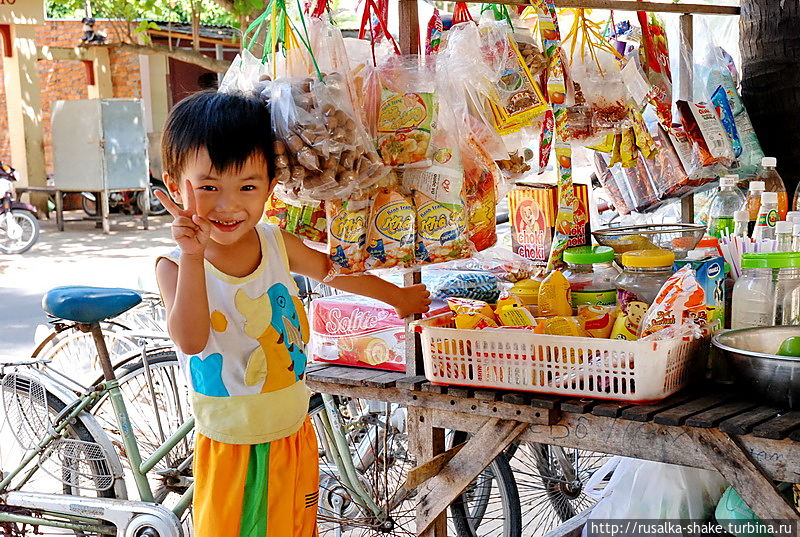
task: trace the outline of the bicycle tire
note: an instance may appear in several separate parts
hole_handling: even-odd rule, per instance
[[[79,415],[66,427],[66,437],[96,444],[101,444],[84,423]],[[21,537],[27,535],[41,535],[40,528],[47,527],[43,524],[36,529],[28,529],[26,525],[21,525],[13,523],[0,523],[0,529],[3,535],[12,535],[16,537]],[[66,408],[67,404],[54,394],[46,390],[46,402],[48,409],[53,416],[57,416]],[[62,482],[53,493],[55,494],[80,495],[80,489]],[[113,499],[117,497],[115,489],[113,486],[104,490],[94,491],[96,497]],[[78,531],[71,532],[77,537],[89,537],[90,534]],[[109,471],[107,467],[95,469],[96,473]],[[40,485],[36,485],[35,492],[47,492],[40,489]],[[8,423],[4,414],[2,421],[3,425]],[[0,467],[0,475],[5,475],[4,469]],[[4,509],[4,505],[0,504],[0,510]],[[30,510],[31,514],[37,514],[34,510]],[[0,460],[0,466],[6,461]],[[20,510],[12,508],[16,513]],[[21,490],[26,490],[24,485]],[[37,481],[33,483],[41,483]]]
[[[29,232],[30,236],[24,241],[20,247],[10,247],[4,246],[0,242],[0,252],[8,254],[21,254],[29,250],[37,242],[40,231],[39,223],[35,215],[29,211],[21,209],[12,209],[11,212],[14,218],[24,220],[30,228]],[[8,217],[4,213],[0,216],[0,220]]]
[[[510,512],[504,515],[503,537],[522,536],[522,517],[519,497],[512,469],[506,455],[501,453],[479,477],[479,479],[489,474],[493,480],[497,480],[497,486],[504,498],[503,500]],[[458,496],[449,508],[458,537],[478,537],[483,534],[477,532],[485,513],[467,513],[469,507],[468,502],[468,492]],[[453,446],[466,442],[469,436],[466,432],[456,431],[453,436]]]
[[[499,460],[492,461],[487,471],[493,475],[501,475],[498,481],[502,482],[502,487],[509,487],[507,494],[501,496],[508,501],[507,510],[499,520],[503,525],[501,533],[483,527],[491,533],[478,533],[474,527],[474,523],[466,513],[470,500],[468,491],[461,495],[455,504],[455,513],[451,505],[450,515],[448,519],[449,529],[454,529],[459,537],[474,537],[478,535],[488,535],[500,537],[519,537],[521,533],[521,517],[518,500],[513,489],[514,480],[506,459],[501,455]],[[400,528],[396,534],[390,531],[366,528],[359,534],[357,529],[351,529],[342,535],[357,536],[405,535],[409,534],[409,528]],[[309,413],[313,418],[315,414],[324,410],[324,405],[320,394],[314,394],[310,400]],[[320,508],[321,514],[325,507],[323,502],[326,496],[333,493],[325,490],[324,484],[320,482]],[[318,440],[321,444],[325,442],[323,435],[318,431]],[[327,537],[324,529],[320,526],[320,537]],[[380,504],[383,498],[375,497],[375,501]],[[321,457],[324,450],[320,449]],[[357,424],[348,424],[354,426]]]

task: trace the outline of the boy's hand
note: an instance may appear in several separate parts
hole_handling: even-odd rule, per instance
[[[398,288],[396,296],[393,305],[399,318],[404,318],[414,314],[421,314],[427,312],[431,303],[430,294],[427,290],[424,284],[417,284],[407,287]]]
[[[156,190],[155,195],[165,208],[174,218],[172,225],[172,235],[183,254],[202,256],[210,239],[211,224],[208,220],[197,213],[197,204],[193,188],[190,182],[186,180],[184,189],[185,195],[185,208],[180,207],[161,191]]]

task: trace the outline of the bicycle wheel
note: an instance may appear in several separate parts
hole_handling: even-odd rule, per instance
[[[65,429],[62,437],[52,441],[52,452],[38,461],[39,468],[29,481],[21,484],[16,480],[12,481],[11,486],[2,492],[23,491],[93,497],[116,498],[113,457],[103,445],[109,445],[105,439],[98,438],[98,429],[88,426],[79,415]],[[55,419],[66,407],[66,403],[48,390],[33,377],[16,372],[2,374],[2,423],[0,427],[0,437],[10,440],[0,444],[0,475],[6,475],[17,467],[29,449],[43,438],[50,427],[54,426]],[[101,534],[50,528],[43,524],[35,527],[26,524],[10,523],[0,523],[0,534],[11,536],[42,535],[73,535],[84,537]],[[65,521],[54,515],[46,515],[31,509],[24,509],[0,503],[0,511],[5,510],[46,520]]]
[[[542,535],[553,529],[561,523],[591,507],[596,502],[584,492],[583,485],[609,458],[607,454],[535,443],[518,444],[507,451],[519,494],[521,508],[523,513],[523,531],[526,536]]]
[[[405,431],[405,409],[397,405],[346,398],[336,398],[337,404],[353,460],[360,482],[376,504],[386,509],[410,470],[417,464],[408,450],[408,436]],[[318,393],[311,399],[310,412],[318,437],[320,460],[319,537],[338,535],[348,537],[409,536],[416,535],[416,499],[412,496],[390,511],[388,520],[377,521],[369,509],[343,483],[322,424],[324,409],[322,398]],[[455,513],[452,505],[448,519],[448,534],[463,537],[481,535],[516,537],[520,535],[520,517],[510,470],[505,459],[497,459],[487,469],[458,499]],[[475,512],[484,516],[479,520],[474,517]]]
[[[151,456],[191,415],[189,389],[174,351],[169,349],[154,349],[146,352],[146,360],[140,357],[121,364],[115,370],[134,434],[143,460]],[[157,502],[171,508],[192,482],[192,458],[194,446],[194,434],[189,434],[159,462],[149,474],[150,484]],[[124,448],[116,417],[110,399],[106,397],[93,409],[92,413],[111,439],[126,469],[126,477],[130,478],[130,466]],[[187,536],[191,534],[191,509],[184,514],[183,526]],[[133,482],[128,479],[131,488],[135,489]]]
[[[25,252],[31,248],[38,238],[39,232],[39,224],[36,216],[27,210],[17,209],[12,209],[10,218],[13,222],[9,223],[9,216],[5,213],[0,215],[0,253],[13,254],[20,254]]]
[[[46,352],[41,355],[41,359],[50,360],[48,367],[57,371],[82,386],[90,386],[92,381],[96,378],[99,367],[99,356],[91,333],[75,331],[61,338]],[[138,346],[134,341],[124,336],[124,332],[113,332],[105,328],[103,332],[112,363],[116,362],[119,358],[137,350]]]

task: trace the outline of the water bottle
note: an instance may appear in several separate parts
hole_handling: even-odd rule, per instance
[[[789,211],[786,216],[786,220],[795,223],[800,222],[800,211]]]
[[[734,230],[733,235],[737,237],[748,237],[748,230],[749,216],[748,211],[744,210],[734,211]]]
[[[793,223],[788,221],[778,221],[776,224],[775,230],[777,242],[777,252],[793,252]]]
[[[783,180],[776,170],[777,160],[773,157],[764,157],[762,160],[762,169],[757,178],[757,180],[765,182],[765,192],[775,192],[778,196],[778,212],[779,220],[785,220],[788,209],[788,195]]]
[[[795,252],[800,252],[800,222],[795,222],[793,226],[793,246],[792,250]]]
[[[753,240],[768,239],[776,239],[775,227],[778,221],[778,193],[774,192],[762,192],[761,204],[753,236]]]
[[[746,199],[736,185],[738,177],[734,176],[723,176],[720,180],[720,189],[713,197],[709,205],[708,216],[708,226],[707,231],[710,236],[718,238],[730,234],[734,233],[734,213],[744,208],[746,203]]]
[[[754,181],[749,182],[749,188],[747,196],[747,208],[749,215],[748,234],[752,236],[754,231],[757,218],[759,213],[761,201],[761,195],[765,190],[765,185],[763,181]]]

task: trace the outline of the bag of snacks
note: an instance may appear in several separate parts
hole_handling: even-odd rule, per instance
[[[328,243],[329,254],[332,264],[331,276],[353,274],[363,272],[365,268],[367,225],[369,217],[369,200],[331,200],[325,203],[328,223]]]
[[[684,266],[672,275],[664,284],[642,320],[641,337],[649,336],[663,329],[676,327],[685,324],[705,325],[708,321],[707,317],[708,311],[705,300],[705,292],[696,279],[694,269],[690,266]]]
[[[466,223],[466,216],[463,204],[459,205],[446,206],[430,198],[419,191],[414,191],[413,198],[416,214],[417,229],[415,254],[418,264],[430,264],[468,257],[471,253],[470,243],[465,233]]]
[[[366,269],[388,268],[395,267],[410,267],[414,261],[415,239],[415,212],[411,201],[394,188],[383,188],[374,195],[366,240],[366,258],[365,265]]]
[[[325,243],[327,239],[325,207],[319,202],[311,202],[304,204],[296,204],[286,199],[281,187],[279,184],[269,197],[265,206],[264,220],[275,225],[297,236],[314,242]]]
[[[678,100],[677,106],[681,122],[692,149],[692,164],[697,163],[691,168],[714,166],[718,165],[727,168],[733,166],[735,162],[735,155],[730,141],[724,127],[711,107],[704,103],[694,103]]]

